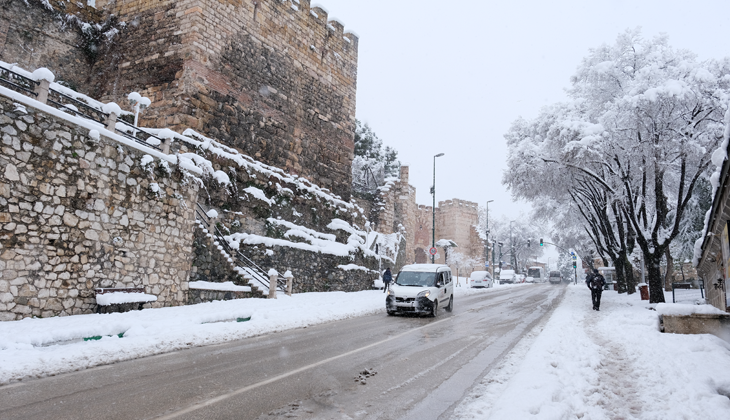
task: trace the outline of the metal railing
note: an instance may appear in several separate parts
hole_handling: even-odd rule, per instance
[[[88,104],[53,89],[49,89],[48,103],[58,109],[76,114],[84,118],[95,121],[104,125],[108,117],[108,115],[101,110],[93,107]]]
[[[211,224],[207,213],[201,205],[197,202],[196,211],[196,217],[214,237],[227,254],[234,260],[234,264],[248,274],[251,278],[268,291],[270,287],[270,280],[265,270],[238,250],[231,248],[224,236],[217,226]],[[287,291],[287,281],[280,274],[277,278],[277,284],[276,289],[283,292]]]
[[[705,299],[704,288],[704,283],[699,281],[699,287],[694,287],[693,283],[689,282],[674,282],[672,285],[672,289],[673,303],[683,303],[692,304],[703,303]]]
[[[34,91],[38,85],[38,82],[7,69],[0,66],[0,84],[20,93],[35,97],[39,95]]]
[[[122,130],[115,128],[116,132],[121,135],[137,142],[161,151],[161,146],[164,142],[164,140],[152,134],[147,132],[143,129],[130,124],[123,120],[117,120],[117,124],[120,124],[127,128],[127,130]],[[160,142],[157,145],[147,142],[151,138],[155,139]]]
[[[106,126],[110,116],[102,110],[89,104],[65,94],[57,90],[49,88],[46,104],[63,111],[101,124]],[[31,97],[38,98],[36,90],[40,83],[29,78],[2,67],[0,67],[0,84],[13,90]],[[157,150],[162,150],[161,146],[166,141],[140,128],[121,120],[115,122],[124,126],[129,130],[120,130],[114,127],[114,131],[118,134],[128,139]],[[151,138],[156,139],[160,144],[152,144],[147,141]]]

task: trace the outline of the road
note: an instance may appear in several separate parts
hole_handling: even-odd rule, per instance
[[[0,387],[0,419],[19,419],[250,419],[255,420],[312,419],[447,419],[460,400],[519,340],[550,311],[563,295],[564,287],[543,284],[503,289],[457,299],[452,314],[441,310],[436,318],[390,317],[384,313],[267,335],[215,346],[202,347],[45,378],[25,381]]]

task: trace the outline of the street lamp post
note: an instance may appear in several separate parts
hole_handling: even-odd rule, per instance
[[[510,257],[511,255],[510,262],[511,268],[517,272],[517,271],[514,264],[514,248],[512,230],[512,223],[515,221],[510,221]]]
[[[486,204],[486,242],[485,240],[486,247],[486,251],[485,262],[489,262],[489,228],[488,211],[488,207],[489,203],[493,202],[495,200],[488,200]],[[491,266],[492,272],[492,276],[493,274],[493,266],[494,262],[492,259],[492,268]]]
[[[436,173],[435,168],[436,158],[439,157],[444,156],[444,153],[440,153],[434,156],[433,167],[433,185],[431,191],[433,197],[432,216],[432,248],[435,248],[435,207],[436,203],[435,196],[435,179]],[[431,255],[431,263],[433,264],[435,259],[435,255]]]
[[[503,244],[504,246],[503,242],[498,242],[499,250],[499,259],[500,269],[500,273],[501,275],[501,271],[502,267],[501,268],[503,254],[502,250]]]

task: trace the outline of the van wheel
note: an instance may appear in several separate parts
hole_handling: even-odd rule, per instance
[[[436,299],[433,304],[431,315],[431,317],[436,317],[437,315],[438,306],[438,302]]]
[[[453,308],[453,299],[454,301],[453,293],[450,298],[449,304],[445,307],[445,310],[448,312],[452,312]]]

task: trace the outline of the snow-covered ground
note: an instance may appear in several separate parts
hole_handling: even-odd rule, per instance
[[[196,305],[107,314],[96,314],[38,319],[27,318],[19,321],[0,322],[0,384],[28,377],[41,377],[198,346],[222,343],[272,332],[296,328],[386,311],[383,291],[374,290],[354,293],[337,292],[296,294],[290,297],[279,293],[277,300],[247,299],[215,302]],[[466,287],[457,287],[456,296],[478,293],[491,293],[494,289],[473,289]]]
[[[639,300],[639,294],[628,296],[605,291],[600,313],[591,310],[590,293],[584,285],[570,285],[564,299],[551,315],[523,339],[455,411],[453,419],[717,419],[730,417],[730,344],[710,335],[673,335],[659,333],[657,312],[647,309],[650,305]],[[247,299],[123,313],[35,319],[0,323],[0,385],[23,378],[45,376],[192,347],[226,342],[257,335],[385,311],[383,291],[374,290],[355,293],[312,293],[280,297],[275,300]],[[528,284],[504,285],[489,289],[470,289],[461,278],[462,287],[454,287],[457,296],[494,292],[507,287],[534,287]],[[84,341],[92,336],[102,339]]]
[[[546,323],[535,329],[513,349],[498,367],[489,374],[455,412],[454,419],[578,419],[587,420],[610,419],[684,419],[730,419],[730,344],[712,335],[685,335],[663,334],[658,331],[658,312],[647,309],[653,305],[641,301],[638,294],[630,296],[604,291],[600,312],[591,311],[590,291],[583,285],[568,287],[565,298]]]

